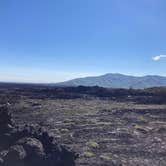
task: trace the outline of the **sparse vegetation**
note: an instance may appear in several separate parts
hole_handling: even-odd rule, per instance
[[[99,148],[99,144],[96,142],[92,140],[91,140],[85,144],[90,148],[95,148],[93,149]]]
[[[111,161],[112,158],[106,154],[102,154],[101,156],[100,154],[100,159],[106,161]]]
[[[88,158],[90,158],[94,156],[94,153],[90,152],[84,152],[83,155],[83,157]]]
[[[36,124],[47,127],[47,128],[56,139],[57,143],[65,144],[81,155],[76,162],[76,166],[80,166],[84,165],[91,166],[95,164],[97,166],[109,166],[112,161],[115,165],[134,166],[138,165],[145,166],[166,166],[165,158],[162,154],[166,152],[165,142],[166,134],[165,130],[166,122],[166,106],[163,99],[161,104],[154,104],[155,96],[160,96],[161,89],[157,92],[151,89],[144,90],[108,89],[97,87],[71,87],[67,88],[35,86],[16,86],[12,87],[11,85],[6,87],[0,87],[2,103],[10,102],[13,109],[13,117],[18,125],[24,125],[25,123]],[[16,96],[17,101],[12,97]]]
[[[141,122],[146,123],[147,121],[145,117],[144,116],[140,116],[139,119]]]

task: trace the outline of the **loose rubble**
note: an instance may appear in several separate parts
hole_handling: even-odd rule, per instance
[[[6,106],[1,106],[0,109],[0,166],[34,166],[38,165],[43,166],[75,166],[75,161],[78,156],[79,155],[64,146],[63,146],[56,143],[54,137],[50,136],[46,129],[41,127],[37,125],[26,125],[23,127],[16,126],[13,120],[10,112],[8,107]]]

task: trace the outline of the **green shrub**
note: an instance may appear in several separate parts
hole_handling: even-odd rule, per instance
[[[84,157],[89,158],[93,157],[95,155],[91,152],[84,152],[83,155]]]
[[[99,148],[99,144],[96,142],[92,140],[91,140],[85,144],[87,145],[87,146],[91,148],[95,148],[93,149]]]

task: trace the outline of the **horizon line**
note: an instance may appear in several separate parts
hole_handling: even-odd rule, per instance
[[[118,73],[104,73],[106,74],[102,74],[94,76],[93,75],[91,76],[84,76],[71,79],[64,81],[52,82],[48,82],[40,81],[42,82],[28,81],[10,81],[0,80],[1,85],[3,83],[19,84],[56,84],[72,80],[84,78],[94,77],[98,77],[110,74],[115,74],[119,75],[117,74],[121,75],[135,77],[140,77],[153,76],[166,77],[166,76],[157,74],[153,74],[139,75],[126,74]]]

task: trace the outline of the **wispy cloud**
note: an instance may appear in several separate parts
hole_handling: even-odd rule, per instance
[[[158,61],[162,58],[166,58],[166,55],[157,55],[159,56],[155,56],[152,58],[154,61]]]

